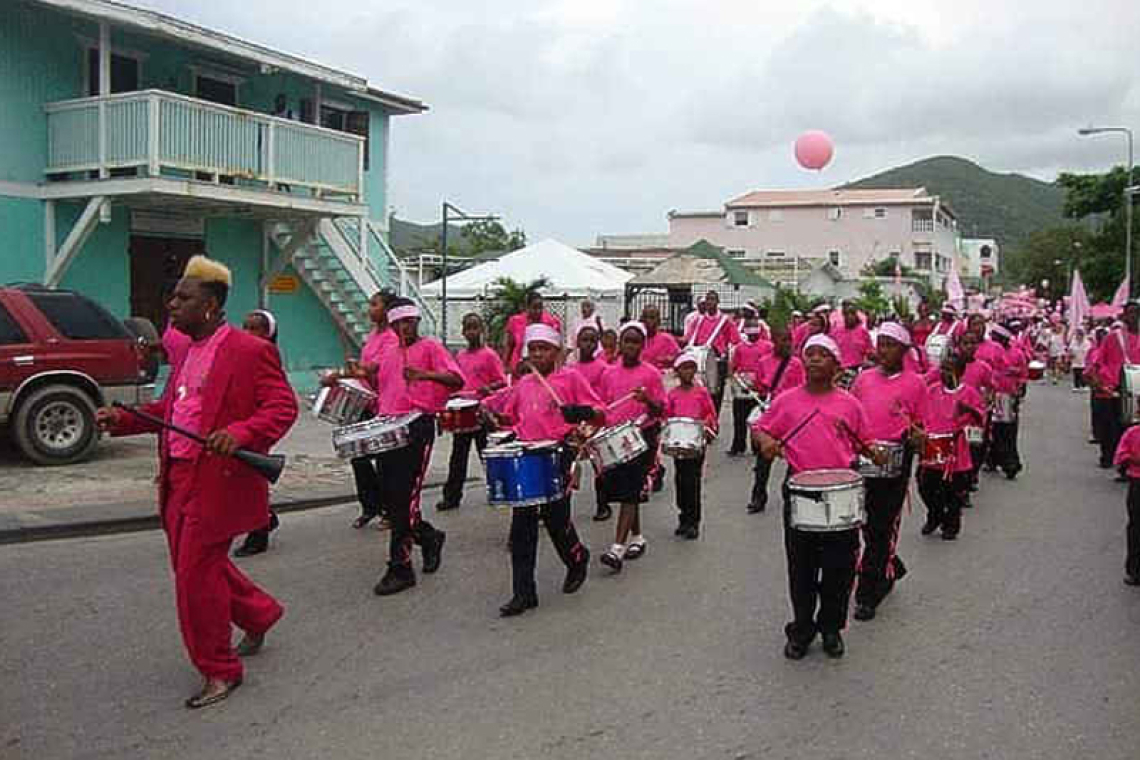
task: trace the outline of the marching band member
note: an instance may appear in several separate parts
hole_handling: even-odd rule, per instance
[[[813,309],[805,322],[798,326],[793,334],[793,347],[796,354],[802,353],[803,347],[811,336],[819,334],[828,335],[830,326],[830,306],[824,302]]]
[[[462,332],[468,346],[456,354],[456,361],[464,379],[464,385],[460,393],[472,397],[484,399],[507,385],[505,372],[499,355],[483,343],[484,328],[482,319],[479,314],[469,313],[463,317]],[[447,481],[443,489],[442,499],[436,506],[436,510],[443,511],[459,508],[462,499],[463,485],[466,480],[470,450],[473,442],[479,454],[487,445],[487,427],[481,424],[480,429],[473,432],[458,432],[453,434]]]
[[[1006,328],[996,325],[991,332],[1004,350],[1000,366],[995,365],[993,379],[996,392],[1013,396],[1013,421],[1009,422],[994,421],[991,427],[992,439],[989,454],[990,463],[995,467],[1000,467],[1008,479],[1013,480],[1023,468],[1019,454],[1018,443],[1020,403],[1018,399],[1023,393],[1028,377],[1027,359],[1020,349],[1010,344],[1012,336]]]
[[[664,373],[670,371],[674,361],[681,351],[676,339],[670,334],[660,330],[661,317],[659,308],[654,305],[646,305],[641,311],[641,320],[646,329],[647,335],[645,346],[642,353],[642,361],[656,367]]]
[[[249,532],[241,546],[232,553],[236,557],[244,557],[253,556],[268,551],[270,534],[279,527],[279,517],[270,505],[269,512],[269,522],[264,528]],[[268,341],[274,345],[278,345],[277,322],[273,314],[267,310],[257,309],[247,314],[243,321],[243,328],[247,333]]]
[[[602,474],[604,498],[610,502],[618,502],[621,506],[615,530],[615,543],[601,556],[600,561],[615,572],[620,572],[624,561],[639,558],[646,549],[646,542],[641,532],[639,504],[648,498],[648,478],[658,444],[659,422],[664,412],[666,399],[660,371],[640,361],[647,330],[638,322],[629,322],[622,326],[620,332],[621,360],[603,373],[599,397],[607,405],[606,424],[610,426],[633,420],[641,426],[648,450],[630,461],[613,467]]]
[[[1127,520],[1126,525],[1126,556],[1124,582],[1131,586],[1140,586],[1140,425],[1132,425],[1122,436],[1114,456],[1114,464],[1119,467],[1125,467],[1129,485],[1126,501]]]
[[[862,324],[855,304],[850,301],[844,301],[842,306],[843,324],[829,333],[840,348],[842,373],[853,381],[854,375],[875,352],[868,329]]]
[[[790,328],[778,328],[772,334],[774,343],[773,352],[767,355],[761,360],[757,375],[758,381],[757,391],[769,403],[778,396],[789,390],[802,386],[806,378],[804,367],[800,359],[792,354],[791,335]],[[768,499],[768,484],[772,465],[772,461],[762,455],[757,448],[755,457],[753,485],[747,511],[750,515],[766,510]]]
[[[965,325],[957,319],[957,310],[951,303],[947,302],[941,307],[940,314],[941,319],[934,327],[931,334],[936,335],[948,335],[951,339],[951,343],[955,343],[960,335],[965,329]]]
[[[619,360],[618,351],[618,335],[616,330],[612,328],[605,328],[602,332],[600,338],[602,349],[602,360],[607,364],[613,364]]]
[[[771,353],[773,349],[772,343],[762,338],[757,318],[749,317],[745,322],[743,330],[746,340],[733,348],[730,363],[731,376],[729,382],[733,382],[739,391],[733,399],[732,406],[733,436],[728,456],[744,455],[748,443],[747,418],[757,404],[755,398],[742,394],[755,392],[759,367],[763,357]]]
[[[225,700],[244,680],[240,657],[258,653],[267,632],[284,614],[282,605],[243,574],[230,560],[229,549],[234,536],[263,527],[268,520],[268,481],[232,455],[240,448],[265,453],[288,432],[298,414],[296,397],[283,372],[277,350],[271,344],[226,325],[224,310],[232,278],[226,266],[202,256],[192,257],[168,302],[172,324],[192,341],[173,370],[163,397],[143,407],[142,411],[205,437],[205,446],[116,408],[101,408],[96,416],[100,426],[116,435],[160,433],[159,503],[174,572],[178,616],[183,641],[192,662],[205,678],[201,690],[185,702],[193,710]],[[235,650],[230,641],[234,625],[246,632]]]
[[[719,384],[717,388],[709,388],[718,412],[722,405],[728,366],[728,356],[729,348],[740,343],[741,338],[735,324],[729,316],[719,310],[719,296],[716,291],[709,290],[704,299],[705,306],[704,313],[688,329],[685,336],[686,347],[710,347],[719,365]]]
[[[867,419],[869,436],[876,441],[884,441],[903,445],[904,453],[901,473],[894,477],[865,477],[865,500],[867,519],[862,528],[864,549],[858,575],[854,619],[866,621],[875,617],[877,607],[892,590],[895,582],[905,575],[906,567],[896,553],[902,512],[906,498],[912,458],[909,438],[912,430],[922,422],[927,391],[923,378],[904,369],[903,358],[911,343],[910,335],[899,323],[887,322],[880,327],[878,335],[878,367],[862,372],[856,379],[850,393],[863,404]]]
[[[398,416],[421,413],[409,423],[408,445],[378,454],[379,468],[384,474],[381,484],[381,497],[391,520],[388,569],[373,590],[380,597],[398,593],[415,585],[416,578],[412,565],[412,545],[420,544],[423,555],[423,573],[435,573],[440,565],[446,534],[422,519],[420,499],[424,476],[428,466],[435,435],[435,415],[443,409],[450,394],[464,386],[462,373],[454,358],[438,340],[418,336],[420,312],[410,299],[396,298],[391,302],[388,317],[400,341],[399,346],[387,354],[377,373],[376,386],[378,391],[377,410],[380,416]]]
[[[959,352],[966,365],[961,378],[962,383],[972,387],[978,391],[984,402],[983,409],[988,409],[994,395],[993,368],[989,363],[977,356],[977,351],[980,344],[979,333],[969,328],[962,336],[959,342]],[[982,427],[982,442],[969,442],[972,466],[970,477],[970,491],[978,491],[978,473],[986,457],[985,424],[979,426],[971,425],[966,429]],[[968,494],[964,506],[972,507]]]
[[[561,332],[561,323],[558,318],[545,311],[543,296],[535,290],[527,294],[524,311],[511,316],[507,321],[504,333],[501,357],[508,372],[513,376],[520,376],[520,363],[524,357],[524,335],[526,327],[531,324],[546,324]]]
[[[669,391],[665,406],[665,418],[681,417],[699,420],[704,424],[706,439],[710,440],[716,436],[718,431],[718,419],[711,395],[705,387],[694,384],[698,363],[696,355],[689,353],[681,353],[674,362],[674,369],[679,379],[679,385]],[[690,539],[698,538],[702,513],[701,496],[701,480],[706,456],[703,451],[698,457],[675,459],[675,487],[679,519],[675,535]]]
[[[925,435],[952,435],[952,450],[947,461],[941,462],[926,460],[920,461],[918,480],[919,490],[928,511],[927,519],[921,530],[922,535],[928,535],[940,528],[943,540],[956,540],[961,528],[961,511],[969,486],[969,479],[972,467],[964,430],[967,424],[981,425],[984,421],[984,402],[977,390],[959,381],[966,366],[960,353],[951,350],[941,364],[941,382],[928,388],[924,409],[923,422]]]
[[[924,348],[927,338],[934,328],[934,323],[929,314],[929,303],[924,299],[919,302],[917,309],[918,316],[914,321],[910,328],[913,345],[919,348]]]
[[[595,393],[599,392],[602,374],[612,365],[604,360],[598,346],[599,334],[591,325],[582,325],[577,334],[576,341],[577,352],[571,356],[572,362],[567,365],[567,369],[580,375]],[[613,513],[606,499],[600,473],[594,473],[596,506],[593,520],[599,522],[608,520]]]
[[[601,403],[594,391],[580,373],[564,368],[556,370],[562,343],[559,333],[547,324],[530,324],[524,335],[531,369],[508,392],[500,409],[500,421],[514,429],[520,442],[553,440],[562,442],[560,461],[564,483],[570,483],[570,471],[576,453],[564,443],[575,432],[577,424],[602,420]],[[562,591],[567,594],[575,593],[586,579],[590,552],[581,542],[571,519],[570,494],[568,490],[556,500],[546,505],[512,509],[510,536],[512,572],[512,598],[499,609],[501,617],[513,617],[538,606],[535,576],[539,521],[544,521],[550,539],[567,570]],[[579,338],[587,331],[597,333],[588,325],[587,330],[579,331]]]
[[[1094,432],[1100,444],[1100,466],[1105,469],[1112,467],[1113,457],[1123,431],[1122,418],[1122,402],[1119,386],[1122,368],[1126,364],[1140,363],[1140,337],[1137,333],[1140,320],[1140,303],[1131,300],[1125,307],[1122,318],[1123,328],[1111,331],[1099,344],[1093,358],[1089,360],[1086,372],[1093,397]]]
[[[840,366],[840,350],[833,340],[825,335],[813,335],[806,341],[803,353],[807,375],[807,384],[778,396],[753,427],[762,454],[769,460],[781,455],[787,459],[789,476],[803,471],[823,469],[850,469],[867,437],[866,415],[860,402],[844,390],[834,387],[834,378]],[[841,632],[844,627],[859,554],[860,536],[858,528],[831,532],[798,531],[791,525],[791,502],[785,481],[785,544],[789,585],[794,620],[786,626],[787,642],[783,654],[794,661],[803,658],[818,632],[822,635],[824,651],[831,657],[842,657],[845,650]],[[882,463],[882,455],[874,451],[875,458]],[[809,419],[814,415],[821,417],[819,421]]]

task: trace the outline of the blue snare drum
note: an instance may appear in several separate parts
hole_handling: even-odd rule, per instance
[[[555,501],[563,495],[565,488],[564,478],[560,465],[560,453],[555,441],[512,443],[486,448],[482,455],[485,464],[488,502],[492,506],[506,508],[518,508],[542,505]]]

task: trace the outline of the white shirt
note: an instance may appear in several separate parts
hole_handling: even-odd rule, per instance
[[[1086,365],[1086,361],[1087,353],[1091,350],[1092,344],[1091,340],[1087,336],[1081,339],[1074,339],[1069,346],[1069,353],[1073,367],[1083,369]]]

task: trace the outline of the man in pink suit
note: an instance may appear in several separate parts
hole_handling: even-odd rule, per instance
[[[265,453],[286,434],[298,415],[296,397],[285,377],[275,345],[227,325],[223,309],[231,280],[228,268],[198,255],[190,261],[170,300],[171,323],[192,341],[172,372],[164,395],[141,410],[205,437],[205,446],[118,409],[102,408],[97,416],[102,427],[117,435],[156,433],[160,435],[159,505],[173,565],[179,625],[190,659],[205,678],[201,690],[185,702],[189,708],[205,707],[224,699],[242,683],[243,669],[238,656],[254,655],[261,647],[266,633],[283,614],[283,607],[233,565],[228,553],[233,537],[261,528],[269,521],[267,480],[231,455],[239,448]],[[230,642],[233,624],[246,633],[236,650]]]

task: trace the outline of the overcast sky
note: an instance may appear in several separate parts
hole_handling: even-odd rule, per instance
[[[243,0],[133,0],[142,5],[365,76],[376,87],[422,99],[432,107],[428,113],[394,120],[390,201],[400,217],[430,222],[444,198],[468,210],[501,213],[509,226],[523,226],[533,241],[550,235],[572,244],[590,244],[598,233],[664,232],[669,209],[716,209],[729,198],[753,189],[831,186],[931,155],[957,153],[996,171],[1016,171],[1051,180],[1059,170],[1098,170],[1124,157],[1123,137],[1078,138],[1075,129],[1086,124],[1122,124],[1140,131],[1140,7],[1138,0],[854,0],[848,2],[736,0],[535,0],[525,3],[502,0]],[[790,148],[798,132],[823,128],[836,140],[836,158],[821,174],[797,168]]]

